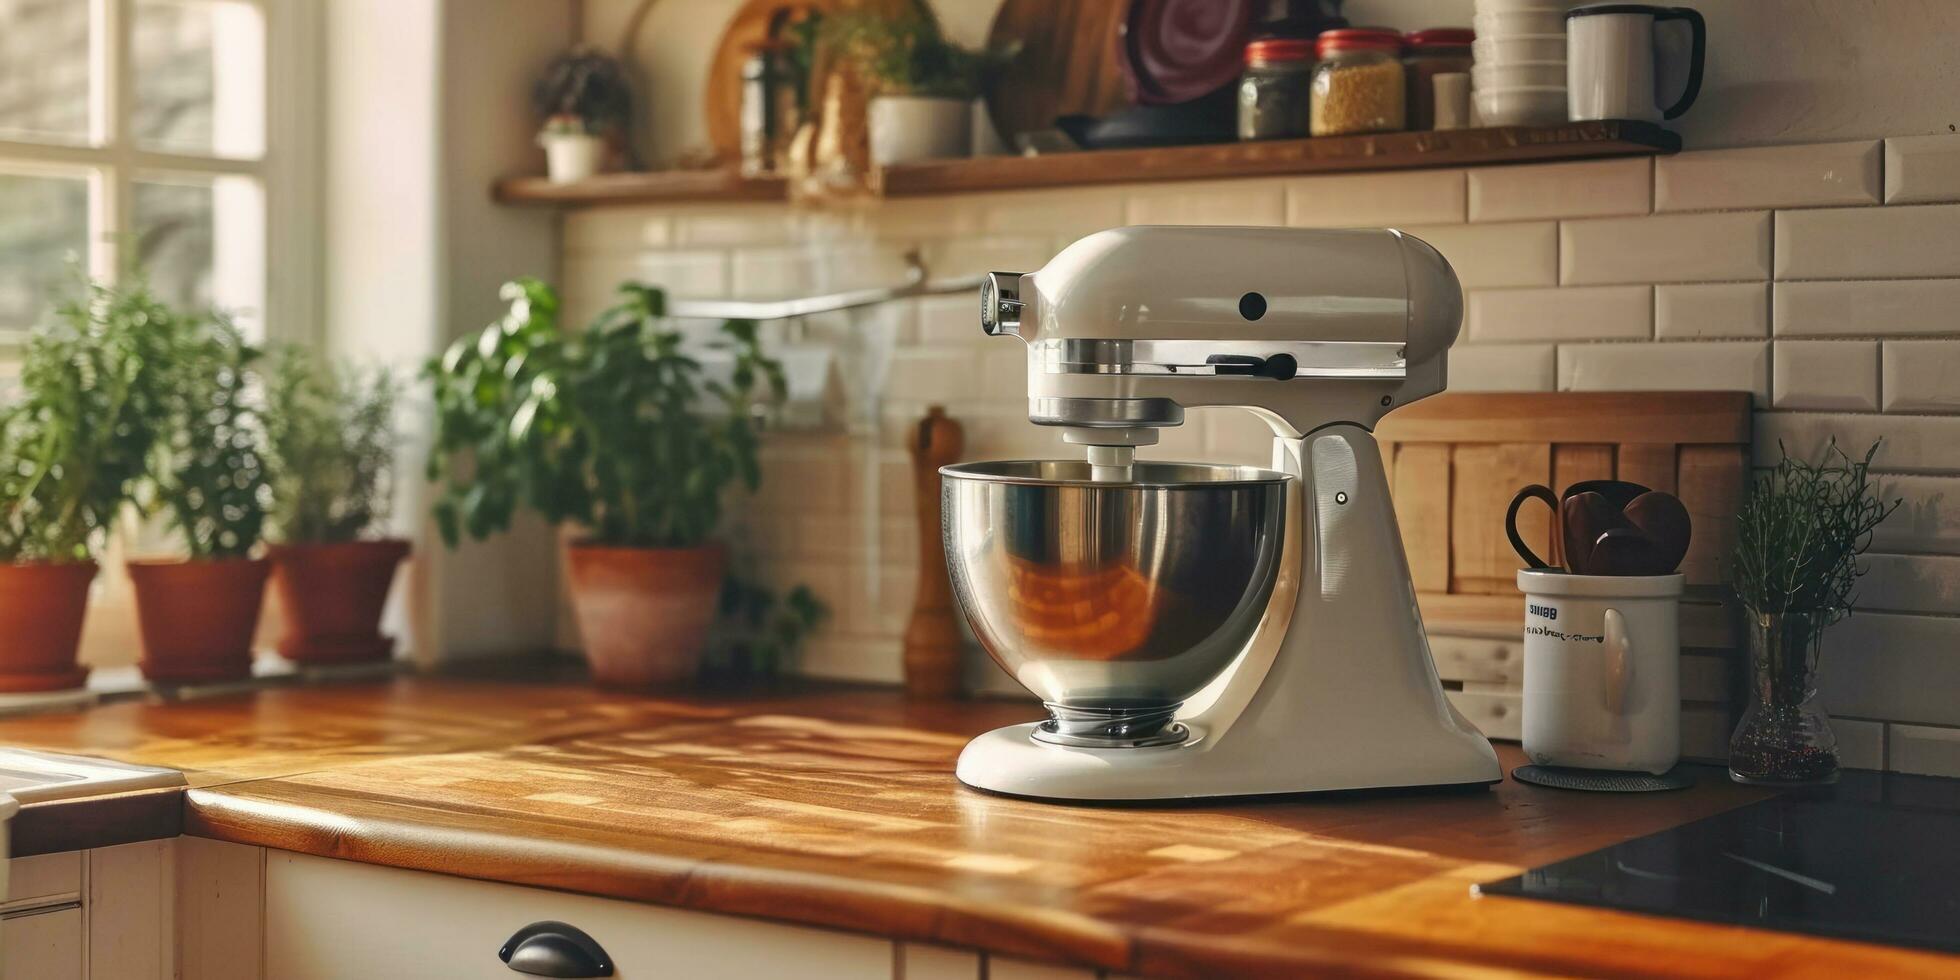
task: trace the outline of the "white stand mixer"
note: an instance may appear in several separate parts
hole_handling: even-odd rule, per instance
[[[1431,660],[1372,427],[1391,408],[1440,391],[1461,315],[1460,286],[1446,261],[1427,244],[1398,232],[1206,227],[1124,227],[1077,240],[1035,274],[994,273],[982,294],[985,332],[1018,336],[1028,345],[1029,417],[1086,449],[1087,460],[974,463],[943,468],[944,536],[954,587],[977,638],[999,663],[1046,702],[1050,720],[1001,728],[972,740],[958,760],[957,777],[974,788],[1027,797],[1104,801],[1177,799],[1498,782],[1502,770],[1488,741],[1446,701]],[[1134,451],[1202,405],[1253,410],[1275,431],[1273,469],[1137,462]]]

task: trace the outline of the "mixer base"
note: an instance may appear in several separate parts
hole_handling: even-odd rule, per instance
[[[1073,747],[1042,740],[1036,733],[1042,723],[1028,723],[989,731],[971,741],[958,759],[957,776],[966,786],[1001,795],[1058,801],[1118,803],[1271,796],[1375,790],[1491,786],[1503,778],[1487,742],[1443,735],[1408,740],[1402,752],[1317,752],[1281,754],[1255,751],[1244,740],[1208,738],[1203,728],[1193,724],[1191,736],[1182,743],[1140,747]]]

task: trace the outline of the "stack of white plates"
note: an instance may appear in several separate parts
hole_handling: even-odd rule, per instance
[[[1475,105],[1480,122],[1486,126],[1559,123],[1567,120],[1567,88],[1565,15],[1570,4],[1561,0],[1475,0],[1472,80]]]

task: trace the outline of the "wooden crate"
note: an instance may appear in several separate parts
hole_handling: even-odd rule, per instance
[[[1751,395],[1746,392],[1537,392],[1533,393],[1448,393],[1395,410],[1377,429],[1412,575],[1439,669],[1457,704],[1492,737],[1517,738],[1523,599],[1515,587],[1514,572],[1522,566],[1503,531],[1506,506],[1518,489],[1537,482],[1560,492],[1574,482],[1612,477],[1677,494],[1694,519],[1694,541],[1682,567],[1689,584],[1682,611],[1684,755],[1719,757],[1732,709],[1738,624],[1722,585],[1750,455]],[[1520,513],[1519,530],[1536,553],[1556,562],[1548,507],[1532,501]]]

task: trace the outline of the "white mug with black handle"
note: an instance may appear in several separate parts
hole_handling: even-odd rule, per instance
[[[1655,122],[1677,118],[1693,104],[1701,88],[1706,46],[1706,25],[1700,13],[1692,8],[1623,3],[1598,3],[1574,8],[1566,13],[1568,106],[1571,121],[1627,119]],[[1686,22],[1691,35],[1683,92],[1670,101],[1657,92],[1658,25],[1671,21]]]

